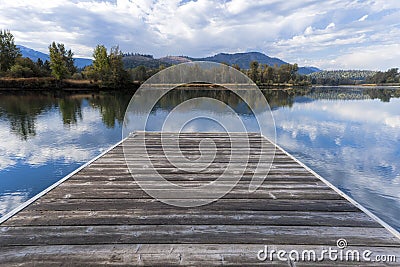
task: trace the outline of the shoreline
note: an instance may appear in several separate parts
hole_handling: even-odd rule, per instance
[[[80,92],[94,92],[105,91],[128,90],[136,90],[140,87],[142,83],[137,81],[129,83],[127,86],[117,87],[110,87],[102,85],[100,82],[95,82],[88,80],[79,80],[67,79],[59,81],[54,78],[48,77],[35,77],[31,78],[0,78],[0,92],[26,92],[49,91]],[[347,85],[337,85],[333,86],[325,85],[299,85],[287,84],[279,84],[257,85],[262,90],[285,90],[307,88],[338,88],[342,87],[357,88],[378,88],[387,89],[391,88],[396,89],[400,89],[400,84],[369,84]],[[199,83],[195,83],[191,84],[188,84],[184,86],[179,86],[176,88],[185,87],[185,89],[195,88],[214,89],[219,87],[219,85]]]
[[[127,85],[128,86],[114,88],[114,87],[105,86],[98,82],[93,82],[89,80],[80,80],[66,79],[59,81],[54,78],[48,77],[35,77],[31,78],[0,78],[0,92],[21,92],[28,91],[32,92],[37,91],[55,91],[78,92],[91,92],[104,91],[127,90],[135,90],[139,88],[141,84],[138,82],[133,82]]]

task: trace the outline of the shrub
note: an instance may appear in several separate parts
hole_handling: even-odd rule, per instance
[[[12,66],[8,73],[8,75],[14,78],[27,78],[35,76],[33,70],[28,67],[25,67],[18,64]]]

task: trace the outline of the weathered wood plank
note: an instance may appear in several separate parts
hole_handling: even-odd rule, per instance
[[[227,199],[292,199],[315,200],[321,199],[324,200],[339,200],[343,198],[334,191],[318,190],[295,190],[297,189],[289,190],[280,189],[266,190],[258,190],[255,192],[250,193],[247,189],[235,189],[235,188],[222,198]],[[130,189],[122,188],[118,189],[112,188],[107,189],[89,186],[84,187],[80,186],[74,187],[76,188],[70,187],[48,193],[48,197],[56,199],[68,198],[69,199],[86,199],[90,198],[105,199],[118,199],[122,198],[131,199],[142,199],[151,198],[140,188]],[[168,190],[169,193],[178,195],[180,191],[178,190]],[[181,198],[193,198],[193,196],[184,196]],[[167,189],[158,189],[157,191],[164,191]]]
[[[182,213],[182,209],[158,210],[119,210],[83,211],[79,210],[57,211],[38,211],[29,209],[23,211],[5,223],[5,226],[56,226],[60,225],[64,226],[81,225],[134,225],[138,224],[157,225],[177,224],[182,225],[256,225],[297,226],[320,226],[353,227],[379,227],[380,225],[362,212],[311,212],[289,211],[241,211],[239,215],[237,211],[215,211],[191,209]]]
[[[78,181],[87,182],[94,181],[98,182],[105,181],[132,182],[138,174],[132,174],[126,173],[114,174],[110,172],[106,175],[102,175],[97,173],[93,174],[91,173],[89,174],[84,171],[78,173],[69,179],[72,181]],[[270,184],[279,183],[286,183],[305,182],[303,183],[312,182],[320,182],[320,180],[314,176],[310,174],[304,173],[293,175],[278,174],[274,173],[275,174],[270,174],[266,177],[265,182]],[[221,177],[218,174],[214,175],[199,173],[188,173],[184,175],[166,174],[161,175],[163,178],[170,181],[213,181]],[[248,182],[253,179],[254,175],[247,173],[240,178],[240,182]],[[148,174],[147,179],[150,181],[154,180],[154,177]],[[234,176],[230,177],[226,177],[226,179],[236,180]]]
[[[360,211],[354,205],[344,200],[290,200],[252,199],[221,199],[209,205],[198,207],[199,210],[221,210],[248,211]],[[28,207],[27,209],[44,211],[49,210],[61,211],[72,210],[88,210],[90,211],[139,209],[148,210],[152,209],[156,210],[173,209],[173,207],[153,199],[118,199],[118,202],[114,199],[86,199],[83,201],[79,199],[49,199],[43,198]]]
[[[394,247],[400,245],[400,241],[388,232],[383,232],[381,228],[344,227],[296,226],[287,227],[283,226],[226,225],[108,225],[96,226],[49,226],[43,227],[31,226],[27,227],[11,226],[1,228],[2,236],[0,240],[0,246],[52,245],[73,244],[77,245],[125,243],[150,243],[173,244],[202,244],[206,243],[219,244],[239,244],[243,242],[257,244],[275,244],[320,245],[333,244],[344,235],[353,246],[383,246]]]
[[[245,175],[250,175],[255,173],[255,169],[247,169],[243,170],[243,168],[234,168],[227,170],[219,168],[208,168],[200,172],[203,174],[220,174],[224,173],[227,175],[236,175],[242,173]],[[85,173],[90,174],[97,174],[101,172],[106,172],[105,175],[119,174],[130,173],[129,169],[121,168],[109,168],[103,167],[105,168],[90,168],[85,170]],[[260,172],[265,173],[269,170],[268,174],[272,174],[272,175],[276,174],[291,175],[289,174],[298,175],[309,175],[309,172],[304,169],[300,169],[290,170],[286,169],[278,170],[266,168],[264,169],[260,169],[256,171]],[[184,175],[190,173],[190,172],[181,169],[173,168],[160,168],[156,171],[161,174],[175,174]],[[154,170],[149,166],[149,168],[134,169],[135,173],[153,173]],[[191,173],[195,173],[194,169]]]
[[[197,266],[201,265],[204,266],[227,265],[232,266],[288,266],[288,263],[279,261],[275,254],[273,260],[259,261],[257,258],[257,252],[265,247],[261,244],[235,244],[231,245],[213,244],[195,244],[191,245],[167,244],[114,244],[112,245],[68,245],[46,246],[27,246],[22,248],[10,247],[0,251],[0,258],[4,259],[8,262],[20,266],[30,266],[34,265],[47,266],[52,266],[61,264],[75,266],[104,266],[114,265],[133,266],[140,265],[153,266],[158,265],[162,262],[164,266],[168,265]],[[333,265],[354,266],[377,266],[377,262],[365,262],[349,261],[345,262],[335,261],[330,261],[326,255],[323,261],[301,262],[298,266],[329,266]],[[371,249],[375,255],[395,255],[399,258],[399,252],[395,248],[381,247],[376,246]],[[297,245],[292,245],[291,249],[298,251],[314,251],[321,252],[327,246]],[[269,244],[269,249],[277,251],[287,249],[288,246]],[[354,250],[364,251],[365,247],[353,246]],[[95,258],[93,254],[93,250],[97,251]],[[26,263],[28,257],[32,262]],[[336,244],[328,244],[333,248]]]
[[[285,189],[317,189],[328,190],[329,188],[325,185],[318,182],[311,181],[307,182],[295,182],[276,181],[272,183],[264,183],[257,189],[260,190]],[[115,180],[105,181],[92,181],[76,180],[62,186],[67,187],[81,185],[97,185],[101,187],[103,185],[109,185],[113,183],[116,189],[123,188],[131,186],[135,188],[139,188],[135,181],[119,181]],[[195,187],[203,186],[210,183],[207,181],[187,181],[185,180],[181,181],[178,180],[170,182],[178,186]],[[154,189],[164,189],[165,187],[160,184],[154,183],[154,180],[150,180],[146,181],[142,181],[140,185],[150,185]],[[217,190],[221,189],[226,189],[228,185],[232,185],[232,181],[229,180],[221,182],[213,187]],[[243,189],[248,190],[249,186],[249,182],[245,181],[243,182],[239,181],[235,186],[236,189]]]

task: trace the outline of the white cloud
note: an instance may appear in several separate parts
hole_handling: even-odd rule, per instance
[[[334,29],[336,25],[334,25],[336,24],[332,22],[328,25],[327,26],[325,29],[327,30]]]
[[[312,26],[308,26],[304,32],[304,35],[311,35],[314,31],[313,27]]]
[[[19,192],[11,194],[7,195],[4,195],[0,197],[0,217],[4,215],[11,210],[16,207],[28,200],[28,193],[22,192]]]
[[[365,15],[363,16],[359,19],[357,20],[360,22],[365,21],[368,17],[368,15]]]
[[[344,54],[337,57],[333,65],[326,64],[327,67],[333,68],[337,67],[345,69],[364,69],[379,70],[391,68],[395,67],[399,67],[400,51],[400,44],[392,44],[390,45],[376,45],[372,46],[362,47],[355,48],[350,50]]]
[[[391,99],[390,103],[383,103],[379,100],[361,101],[354,100],[340,101],[320,100],[307,103],[297,103],[290,109],[278,109],[273,112],[279,135],[278,142],[290,151],[294,151],[298,158],[310,166],[339,188],[344,189],[351,194],[353,198],[391,223],[397,223],[399,216],[400,199],[399,182],[400,161],[395,160],[399,152],[398,141],[400,137],[400,111],[397,107],[400,103],[399,99]]]
[[[296,61],[301,64],[306,62],[315,63],[322,67],[329,66],[341,55],[351,54],[353,50],[383,48],[390,42],[399,43],[400,35],[392,29],[397,29],[400,6],[398,0],[352,1],[329,0],[325,1],[305,0],[282,1],[278,0],[248,1],[237,0],[227,1],[208,0],[188,1],[183,2],[178,0],[164,1],[127,0],[107,1],[85,0],[54,1],[46,0],[40,1],[0,0],[0,28],[11,29],[19,43],[47,53],[47,45],[53,41],[63,42],[79,56],[91,56],[93,47],[99,43],[109,46],[119,44],[122,50],[152,54],[156,56],[173,55],[205,56],[220,52],[232,52],[258,50],[273,56],[278,56],[290,62]],[[386,69],[390,65],[382,62],[380,68]],[[375,37],[387,35],[383,40]],[[395,60],[400,61],[396,53]],[[357,65],[347,64],[352,67]]]
[[[400,116],[390,116],[392,117],[387,117],[385,120],[385,124],[393,128],[399,128],[400,130]]]

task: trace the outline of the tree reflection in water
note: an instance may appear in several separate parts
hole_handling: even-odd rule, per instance
[[[25,140],[36,135],[36,129],[35,127],[38,116],[53,109],[57,110],[61,115],[62,121],[64,125],[69,126],[77,124],[82,120],[82,109],[84,104],[100,111],[101,117],[104,124],[107,128],[113,128],[118,124],[122,124],[126,109],[134,92],[108,92],[106,93],[78,94],[30,93],[4,93],[0,95],[0,118],[9,122],[10,128],[10,132],[17,135],[23,140]],[[282,107],[292,107],[295,102],[304,101],[312,101],[316,99],[348,100],[363,99],[379,99],[384,102],[389,102],[391,98],[400,98],[400,90],[385,88],[368,88],[364,89],[357,87],[335,88],[337,87],[324,87],[318,88],[274,89],[262,90],[272,110]],[[157,103],[154,109],[162,109],[166,111],[170,111],[179,104],[189,99],[197,97],[208,97],[217,99],[227,104],[240,114],[245,115],[251,113],[247,106],[238,98],[236,94],[227,90],[215,89],[207,89],[191,88],[187,90],[180,88],[171,91]],[[253,99],[255,107],[259,99]],[[143,106],[149,104],[144,102]]]

